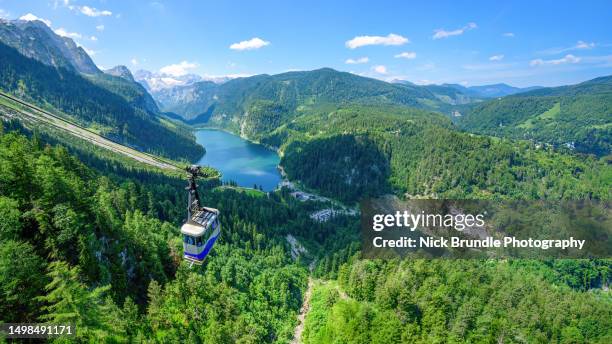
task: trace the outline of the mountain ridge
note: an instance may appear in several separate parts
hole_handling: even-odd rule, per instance
[[[67,37],[62,37],[53,32],[51,28],[41,21],[37,20],[32,21],[18,20],[0,20],[0,41],[16,49],[23,55],[37,60],[47,65],[64,68],[86,74],[97,74],[102,73],[84,49],[76,44],[73,40]]]
[[[359,76],[351,73],[337,71],[330,68],[322,68],[311,71],[295,71],[272,75],[264,74],[230,80],[222,84],[215,84],[208,82],[199,82],[187,87],[173,89],[160,94],[154,94],[157,98],[162,110],[176,113],[197,124],[198,115],[210,113],[209,119],[220,124],[230,117],[236,119],[249,111],[250,106],[257,101],[269,101],[280,104],[288,112],[298,111],[305,108],[350,102],[377,104],[395,104],[427,109],[437,109],[445,112],[449,104],[441,100],[430,91],[419,86],[392,84],[376,79]],[[193,96],[179,94],[183,91]],[[181,103],[185,99],[189,99],[188,103]]]
[[[159,118],[156,112],[146,109],[151,107],[155,110],[156,106],[152,99],[140,85],[121,78],[102,73],[90,74],[79,73],[73,68],[68,69],[45,64],[36,59],[24,56],[19,51],[0,40],[0,78],[0,86],[4,91],[53,113],[70,117],[81,125],[89,127],[107,137],[137,149],[164,155],[171,158],[186,157],[193,159],[199,158],[204,152],[203,148],[196,144],[191,133],[183,132],[176,126],[170,127]],[[105,82],[105,87],[99,86]],[[142,92],[137,91],[139,86]]]
[[[468,107],[464,114],[457,122],[462,129],[476,133],[518,139],[528,139],[599,156],[610,154],[612,143],[612,76],[604,76],[572,85],[546,88],[542,88],[491,100]]]
[[[106,70],[104,70],[104,73],[108,74],[128,80],[134,82],[135,80],[131,72],[126,66],[122,65],[118,65],[114,67]]]
[[[480,98],[493,98],[506,96],[519,93],[527,92],[544,87],[541,86],[515,87],[502,82],[502,83],[469,86],[465,86],[458,84],[451,83],[435,84],[427,84],[421,86],[432,88],[452,88],[462,93],[466,96]],[[415,84],[406,80],[394,79],[392,83],[408,84],[417,86]]]

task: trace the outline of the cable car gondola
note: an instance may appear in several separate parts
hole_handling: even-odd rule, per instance
[[[181,228],[181,233],[183,237],[184,259],[193,264],[201,265],[213,247],[220,234],[219,213],[217,209],[201,206],[197,189],[196,178],[203,175],[199,166],[193,165],[185,169],[188,173],[188,185],[186,188],[188,191],[188,197],[187,220]]]

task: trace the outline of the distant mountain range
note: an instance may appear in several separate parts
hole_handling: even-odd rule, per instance
[[[609,154],[611,131],[610,122],[612,105],[609,90],[609,79],[601,78],[577,85],[553,88],[534,87],[518,88],[503,84],[467,87],[452,84],[419,86],[409,82],[399,82],[389,83],[327,68],[310,71],[292,72],[275,75],[260,75],[232,80],[219,85],[209,81],[199,81],[189,85],[166,88],[153,93],[161,109],[175,114],[190,124],[204,124],[226,128],[243,135],[256,138],[259,134],[305,113],[337,108],[347,105],[362,105],[405,106],[439,112],[451,117],[466,131],[503,137],[533,140],[571,148],[581,152],[603,155]]]
[[[149,86],[149,89],[163,111],[172,112],[193,123],[205,121],[221,109],[228,110],[223,106],[231,101],[235,106],[237,102],[247,106],[251,100],[275,100],[272,95],[276,95],[291,103],[300,104],[308,99],[316,103],[341,103],[349,101],[355,101],[368,104],[373,103],[381,103],[411,106],[451,114],[454,106],[481,102],[492,97],[499,97],[528,91],[541,87],[518,88],[503,84],[466,87],[454,84],[432,85],[420,86],[407,81],[397,80],[391,83],[342,72],[327,68],[311,71],[291,72],[274,75],[260,75],[233,80],[222,83],[202,80],[193,82],[196,79],[164,81],[167,76],[160,78],[149,72],[136,77],[143,85],[158,85],[153,89]],[[263,87],[273,93],[264,95],[255,87]],[[244,95],[247,99],[236,99],[233,90]],[[234,108],[228,113],[234,113],[242,110]],[[319,85],[310,84],[311,80]],[[330,86],[323,89],[322,85]]]
[[[203,154],[203,148],[195,143],[193,135],[175,124],[168,124],[150,94],[138,83],[134,81],[128,69],[123,66],[118,66],[105,73],[99,70],[84,50],[76,45],[72,39],[58,36],[45,23],[38,21],[4,21],[0,22],[0,89],[56,113],[68,116],[83,125],[93,127],[105,136],[137,148],[176,158],[181,157],[196,159]]]
[[[191,74],[191,73],[178,76],[160,72],[153,72],[141,69],[135,72],[134,75],[135,80],[140,83],[149,91],[154,93],[175,87],[188,86],[200,81],[209,81],[218,84],[226,82],[232,79],[231,77],[223,76],[216,77],[202,76],[195,74]]]
[[[190,150],[185,156],[194,157],[202,152],[201,147],[194,149],[193,137],[177,123],[169,124],[167,118],[180,119],[189,124],[205,124],[224,128],[254,138],[303,114],[332,110],[349,105],[362,106],[409,107],[442,113],[453,118],[463,130],[483,134],[522,139],[529,139],[599,155],[609,154],[611,145],[612,89],[610,77],[599,78],[576,85],[551,88],[536,87],[518,88],[503,84],[465,87],[457,84],[427,85],[423,86],[400,80],[390,83],[328,68],[271,75],[263,74],[245,78],[207,80],[193,73],[179,76],[140,70],[133,75],[126,66],[118,66],[102,72],[82,48],[68,38],[57,35],[41,21],[1,21],[0,25],[0,45],[2,65],[0,72],[0,87],[18,96],[73,116],[88,125],[100,126],[103,133],[144,149],[159,150],[163,147],[177,149],[171,155]]]
[[[318,70],[282,73],[275,75],[266,74],[243,78],[234,79],[221,84],[205,81],[196,82],[190,85],[164,89],[153,93],[162,110],[175,113],[194,124],[201,123],[236,127],[241,125],[256,112],[263,111],[268,105],[273,107],[272,111],[280,114],[285,119],[310,109],[351,103],[373,105],[378,104],[407,106],[443,112],[448,112],[450,105],[454,104],[454,100],[445,99],[425,87],[405,84],[392,84],[380,80],[363,77],[350,73],[337,71],[329,68],[323,68]]]
[[[461,85],[457,84],[443,84],[442,86],[452,87],[464,93],[465,94],[483,98],[493,98],[502,97],[515,94],[526,92],[544,87],[539,86],[535,86],[522,88],[516,87],[511,86],[504,83],[497,84],[465,87]]]
[[[439,92],[448,94],[450,89],[458,91],[463,97],[467,97],[471,99],[504,97],[505,96],[516,94],[542,88],[541,86],[536,86],[521,88],[508,85],[504,83],[493,84],[489,85],[473,86],[466,87],[459,84],[445,84],[438,85],[434,84],[424,85],[424,87],[434,90],[438,90]],[[391,82],[395,83],[415,85],[415,84],[409,81],[401,80],[394,80]]]
[[[548,88],[541,88],[473,105],[467,109],[458,121],[458,125],[465,130],[482,134],[521,139],[529,139],[558,146],[565,146],[580,152],[602,155],[609,155],[612,147],[612,76],[605,76],[574,85]]]
[[[193,74],[187,74],[180,76],[174,76],[169,74],[152,72],[140,69],[134,73],[134,79],[145,87],[148,91],[153,92],[178,86],[185,86],[203,80],[199,75]]]

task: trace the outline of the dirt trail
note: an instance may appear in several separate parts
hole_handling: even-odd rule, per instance
[[[289,343],[294,344],[298,344],[302,343],[302,335],[304,328],[305,318],[309,310],[310,306],[310,300],[314,283],[312,277],[309,277],[308,282],[308,286],[306,291],[304,297],[303,303],[298,316],[298,324],[294,331],[294,335],[293,340]]]

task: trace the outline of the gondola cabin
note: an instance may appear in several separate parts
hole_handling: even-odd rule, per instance
[[[220,234],[219,213],[218,209],[202,207],[198,210],[193,212],[188,220],[181,228],[181,233],[183,237],[184,258],[194,264],[201,264],[209,253],[214,245]]]

